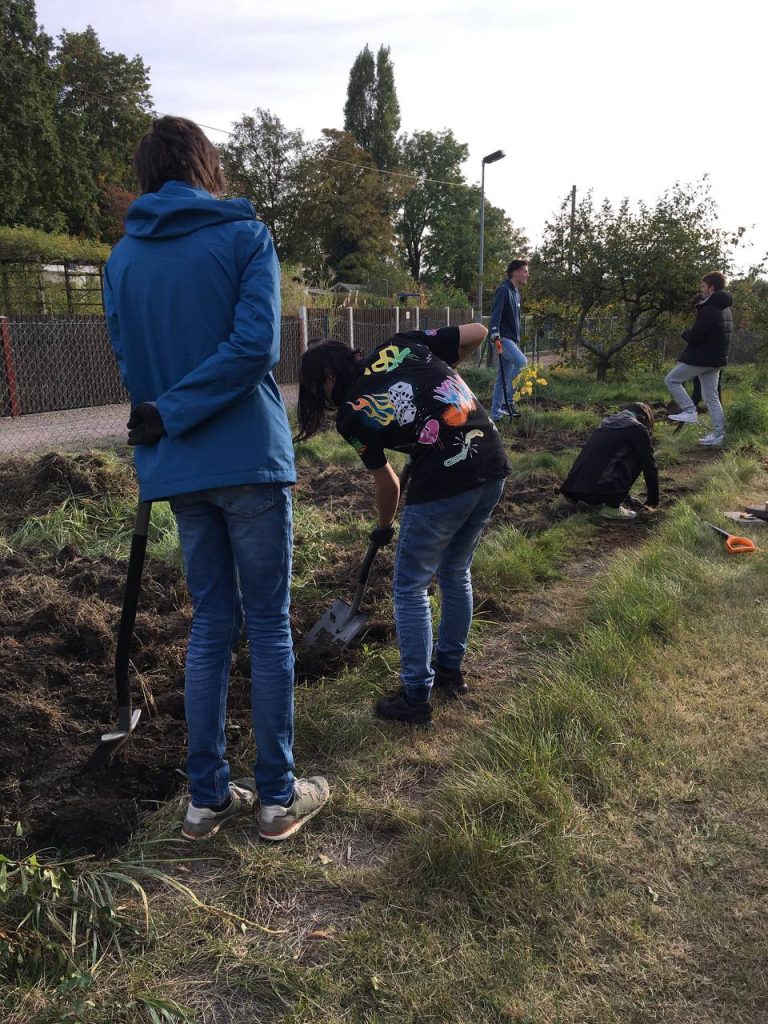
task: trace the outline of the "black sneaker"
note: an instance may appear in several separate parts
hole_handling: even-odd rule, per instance
[[[376,712],[381,717],[390,720],[416,724],[428,724],[432,719],[432,704],[430,700],[413,702],[407,696],[403,686],[396,693],[382,697],[377,701]]]
[[[433,684],[435,692],[449,698],[457,698],[467,693],[469,689],[468,685],[465,680],[461,669],[445,669],[433,662],[431,666],[434,672],[434,680]]]

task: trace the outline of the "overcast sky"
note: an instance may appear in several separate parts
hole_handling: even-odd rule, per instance
[[[390,45],[404,131],[449,129],[470,148],[466,177],[479,183],[482,156],[501,147],[507,158],[486,169],[486,195],[537,243],[544,223],[574,183],[580,193],[592,187],[597,198],[653,200],[676,181],[693,182],[708,174],[723,227],[751,226],[740,264],[755,262],[768,251],[765,150],[767,4],[760,0],[648,0],[632,4],[616,0],[445,0],[293,1],[231,0],[220,6],[188,0],[37,0],[38,21],[52,35],[93,25],[105,49],[141,56],[149,68],[155,107],[223,130],[255,107],[265,107],[310,139],[326,127],[341,127],[349,68],[362,46]],[[215,142],[227,136],[208,130]]]

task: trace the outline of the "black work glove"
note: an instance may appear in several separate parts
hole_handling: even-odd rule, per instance
[[[156,444],[166,433],[162,419],[156,405],[150,402],[144,402],[132,409],[127,425],[129,431],[127,441],[130,446]]]
[[[392,525],[386,527],[378,526],[373,529],[369,535],[370,541],[374,542],[379,546],[383,546],[388,544],[393,540],[395,532],[394,526]]]

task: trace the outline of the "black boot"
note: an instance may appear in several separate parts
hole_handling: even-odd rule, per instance
[[[378,699],[376,706],[376,711],[379,716],[386,719],[407,723],[420,724],[428,724],[432,719],[432,704],[430,699],[416,702],[410,701],[403,686],[396,692]]]
[[[435,692],[450,698],[456,698],[467,693],[469,688],[465,680],[461,669],[446,669],[433,662],[431,666],[435,674],[433,684]]]

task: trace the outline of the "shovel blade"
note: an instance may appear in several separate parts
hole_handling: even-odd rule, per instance
[[[359,612],[352,614],[351,606],[345,602],[337,599],[331,607],[313,627],[300,643],[299,647],[307,647],[313,645],[321,645],[332,644],[342,647],[349,647],[353,645],[363,632],[368,620],[368,614]]]
[[[129,728],[102,735],[100,742],[87,761],[80,770],[83,773],[108,766],[112,758],[125,743],[135,729],[141,715],[141,709],[136,709],[131,712]]]

